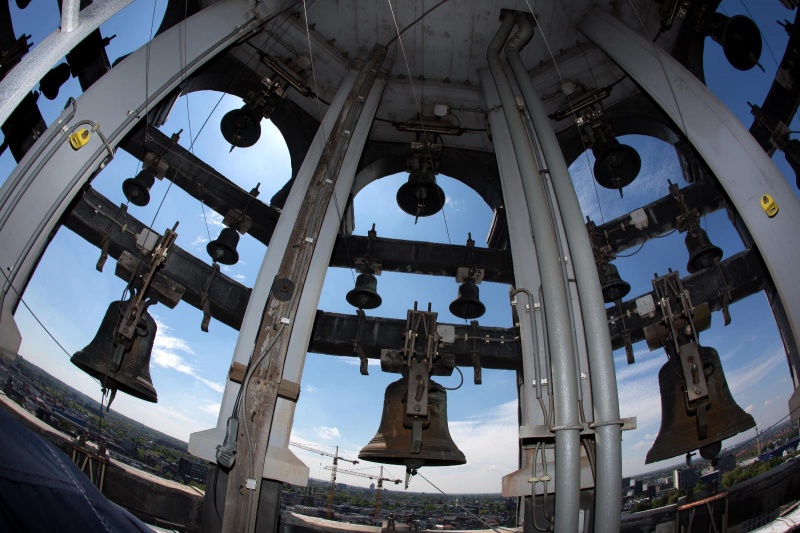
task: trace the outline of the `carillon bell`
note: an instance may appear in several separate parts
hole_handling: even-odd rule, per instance
[[[157,402],[157,394],[152,382],[149,370],[149,364],[157,327],[156,323],[147,311],[143,311],[132,341],[121,343],[115,333],[123,316],[125,302],[117,301],[111,303],[103,319],[96,335],[89,345],[72,356],[71,361],[83,371],[98,379],[104,389],[111,390],[113,394],[118,390],[149,402]],[[115,363],[115,356],[122,359]]]
[[[637,151],[632,146],[621,144],[615,137],[609,137],[602,141],[596,141],[591,148],[596,159],[594,165],[594,176],[599,185],[609,189],[621,189],[633,182],[638,175],[641,168],[641,159]]]
[[[406,421],[407,379],[403,378],[390,384],[386,390],[383,411],[379,428],[375,436],[359,453],[359,459],[385,464],[404,465],[408,468],[415,469],[425,466],[448,466],[466,464],[466,458],[453,441],[448,428],[446,390],[431,380],[428,398],[428,424],[422,429],[422,445],[418,453],[412,453],[412,425]]]
[[[479,300],[479,289],[473,278],[468,277],[459,287],[457,299],[452,302],[449,307],[450,312],[455,316],[464,319],[475,319],[481,317],[485,312],[485,305]]]
[[[605,303],[612,303],[622,299],[630,292],[631,288],[630,284],[621,279],[616,266],[607,262],[603,262],[597,266],[602,291]]]
[[[707,459],[713,459],[721,448],[721,441],[754,427],[755,423],[753,417],[740,408],[732,397],[725,378],[717,351],[708,347],[698,347],[697,352],[700,360],[699,369],[705,376],[708,392],[708,400],[704,404],[693,406],[688,400],[680,363],[673,358],[662,367],[658,376],[661,396],[662,414],[661,427],[653,445],[646,455],[646,464],[678,456],[699,449],[702,456]]]
[[[347,302],[359,309],[374,309],[378,307],[382,304],[382,298],[377,292],[377,279],[372,272],[362,272],[356,279],[355,287],[347,293],[346,298]]]
[[[49,100],[54,100],[57,96],[62,85],[69,80],[71,72],[70,67],[67,63],[60,63],[60,64],[51,69],[39,82],[39,88],[41,93]]]
[[[410,174],[408,181],[397,192],[396,199],[399,206],[404,212],[416,217],[425,217],[433,215],[441,210],[444,204],[445,198],[443,190],[437,185],[433,171],[420,169],[415,169]]]
[[[226,265],[233,265],[239,262],[239,256],[236,248],[240,238],[239,234],[235,228],[226,227],[222,229],[217,239],[209,242],[206,248],[207,252],[215,262]]]
[[[261,133],[260,118],[245,107],[230,111],[223,116],[220,126],[222,134],[226,141],[235,147],[245,148],[253,145],[259,140]]]
[[[150,200],[150,188],[155,184],[155,172],[153,168],[144,168],[133,178],[125,179],[122,185],[123,192],[127,200],[133,204],[141,207],[147,205]]]
[[[718,247],[712,244],[706,232],[701,227],[697,227],[688,231],[685,240],[685,244],[689,253],[689,260],[687,264],[687,272],[694,273],[709,267],[713,265],[715,260],[719,260],[723,256],[723,251]]]
[[[762,48],[762,40],[760,32],[756,24],[748,17],[739,15],[728,17],[720,13],[714,13],[711,20],[709,31],[710,37],[722,47],[726,58],[733,67],[742,71],[746,71],[757,65],[760,59]]]

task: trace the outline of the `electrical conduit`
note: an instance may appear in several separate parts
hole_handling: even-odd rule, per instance
[[[576,368],[570,327],[566,288],[563,279],[555,232],[539,171],[523,121],[517,109],[516,100],[499,54],[515,23],[513,15],[506,14],[498,31],[487,50],[488,65],[494,79],[515,149],[532,226],[537,258],[543,286],[543,302],[547,310],[546,329],[551,342],[550,346],[555,405],[556,476],[555,533],[573,533],[578,530],[578,517],[580,490],[580,422],[577,398]]]
[[[518,32],[508,43],[505,54],[513,72],[529,113],[549,171],[560,210],[573,263],[587,344],[595,419],[595,437],[597,454],[596,469],[595,528],[598,532],[618,532],[620,525],[621,501],[621,432],[617,385],[606,312],[591,246],[580,206],[567,166],[550,121],[518,52],[533,35],[534,24],[526,14],[517,14]]]

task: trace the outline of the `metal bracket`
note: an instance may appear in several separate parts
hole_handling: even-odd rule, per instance
[[[102,272],[108,255],[110,240],[110,235],[115,226],[119,223],[119,218],[123,217],[127,212],[127,204],[120,204],[120,209],[117,214],[117,217],[113,219],[111,224],[103,236],[101,243],[101,254],[96,264],[96,269],[98,272]]]
[[[472,331],[473,349],[471,354],[474,376],[474,384],[478,385],[482,383],[482,371],[480,357],[476,347],[478,335],[477,336],[478,321],[471,321]]]
[[[211,316],[210,305],[208,296],[212,282],[215,276],[219,271],[219,265],[215,261],[212,266],[212,269],[209,275],[205,290],[200,294],[201,298],[201,308],[203,312],[203,318],[201,324],[201,330],[208,333]]]

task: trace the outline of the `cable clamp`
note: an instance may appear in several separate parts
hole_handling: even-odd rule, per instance
[[[280,323],[287,325],[291,324],[291,320],[287,317],[284,317],[280,319]]]
[[[628,417],[614,420],[595,422],[589,425],[589,429],[595,429],[599,427],[614,425],[620,426],[623,431],[631,430],[637,428],[637,422],[636,417]]]
[[[256,488],[256,479],[250,478],[246,480],[245,484],[245,488],[249,490],[255,490]]]
[[[572,430],[573,431],[578,430],[576,431],[581,431],[585,428],[581,425],[564,425],[560,426],[551,426],[550,431],[554,433],[560,431]]]

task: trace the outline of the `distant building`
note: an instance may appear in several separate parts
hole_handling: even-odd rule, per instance
[[[733,453],[721,456],[717,460],[716,468],[723,474],[724,474],[732,470],[736,467],[736,459]]]
[[[677,489],[688,490],[696,484],[699,479],[699,473],[692,467],[679,469],[674,470],[674,488]]]
[[[643,487],[643,480],[639,479],[640,480],[635,480],[634,485],[634,496],[640,496],[644,494]]]
[[[206,481],[208,466],[194,463],[185,458],[181,457],[178,466],[178,474],[185,481],[192,480],[201,483],[205,483]]]

